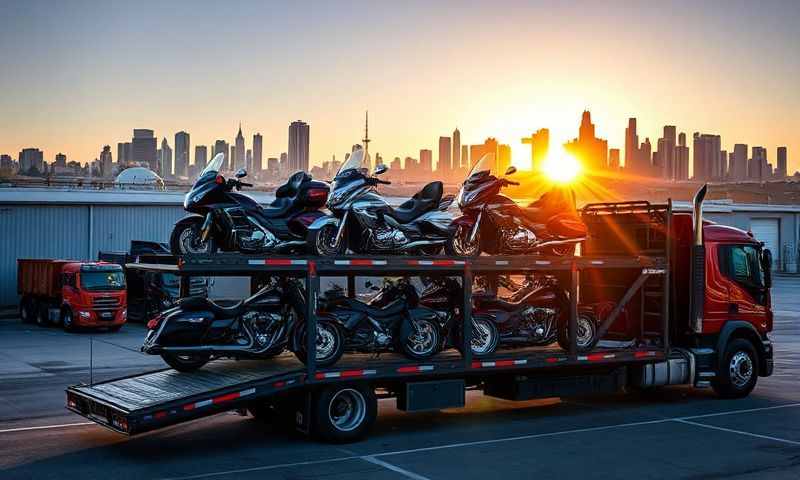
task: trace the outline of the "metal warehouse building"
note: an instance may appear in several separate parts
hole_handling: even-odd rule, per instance
[[[127,250],[132,239],[167,242],[174,222],[185,214],[182,205],[184,193],[176,192],[117,190],[101,191],[24,188],[0,188],[0,306],[16,304],[18,300],[16,290],[16,262],[18,258],[96,259],[98,250]],[[708,201],[705,206],[706,218],[720,223],[750,230],[773,251],[777,269],[792,272],[797,271],[797,251],[800,232],[800,205],[778,205],[736,204],[724,201]],[[247,192],[264,205],[272,200],[272,196],[258,192]],[[690,204],[678,201],[675,208],[688,209]]]

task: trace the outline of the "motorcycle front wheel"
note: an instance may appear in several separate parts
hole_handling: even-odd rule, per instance
[[[338,231],[338,225],[329,223],[316,230],[310,230],[307,241],[313,254],[321,256],[333,256],[345,254],[345,241],[342,240],[338,246],[336,244],[336,238]]]
[[[591,350],[597,342],[596,336],[597,332],[597,324],[594,316],[587,312],[579,312],[577,320],[576,345],[578,353],[584,353]],[[569,352],[570,344],[569,337],[568,318],[564,318],[559,326],[557,342],[562,349]]]
[[[175,225],[170,237],[170,249],[172,254],[176,256],[204,254],[212,254],[216,249],[211,238],[203,242],[201,231],[203,219],[197,217],[190,220],[181,222]]]
[[[401,348],[404,354],[411,359],[418,360],[429,358],[437,353],[441,342],[441,338],[439,328],[435,323],[427,319],[419,319],[414,321],[414,328],[412,328],[409,336],[401,341]]]
[[[475,317],[472,321],[472,338],[470,344],[473,357],[480,358],[493,354],[497,349],[499,342],[499,332],[497,326],[492,320],[482,317]],[[464,354],[463,335],[463,330],[459,329],[456,341],[456,347],[462,355]]]
[[[445,250],[448,255],[464,257],[474,257],[480,255],[480,231],[477,232],[474,239],[470,241],[471,232],[472,228],[465,225],[458,225],[448,238],[445,244]]]
[[[321,319],[317,321],[316,358],[316,365],[320,367],[326,367],[334,364],[340,359],[344,352],[344,337],[340,328],[333,321]],[[306,324],[304,323],[295,329],[295,344],[297,347],[294,351],[295,356],[304,364],[307,364],[307,343]]]

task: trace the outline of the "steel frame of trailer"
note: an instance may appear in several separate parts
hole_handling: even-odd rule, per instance
[[[313,354],[308,356],[308,364],[304,366],[298,362],[282,371],[274,360],[259,360],[258,374],[251,380],[231,383],[222,374],[217,384],[209,380],[207,389],[140,407],[119,400],[127,388],[137,387],[157,389],[160,381],[166,386],[200,377],[191,377],[210,368],[212,372],[222,368],[212,363],[199,372],[181,374],[168,369],[125,377],[91,385],[76,385],[67,389],[67,408],[120,433],[131,435],[234,409],[239,409],[279,394],[337,382],[367,381],[375,383],[414,382],[425,380],[485,378],[509,373],[522,374],[591,365],[613,366],[666,360],[669,350],[669,240],[664,257],[575,257],[497,256],[473,258],[356,256],[335,258],[254,256],[226,253],[181,258],[176,265],[152,264],[129,264],[129,268],[180,274],[182,293],[186,291],[191,276],[255,276],[259,275],[304,277],[308,294],[306,320],[312,333],[308,335],[308,351],[315,351],[316,308],[321,276],[347,277],[349,288],[355,276],[391,276],[440,275],[461,277],[463,289],[463,320],[472,316],[471,286],[475,274],[498,273],[568,272],[570,277],[570,352],[546,347],[526,349],[502,350],[487,358],[473,360],[467,339],[471,338],[471,322],[464,322],[464,356],[444,351],[421,363],[395,356],[385,360],[360,359],[358,354],[345,356],[336,365],[318,370]],[[598,335],[606,332],[625,306],[649,277],[663,275],[662,341],[660,346],[623,349],[596,349],[586,354],[577,354],[576,333],[579,275],[586,269],[637,269],[639,275],[598,329]]]

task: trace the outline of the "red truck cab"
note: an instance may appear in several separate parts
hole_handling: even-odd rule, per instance
[[[18,292],[21,296],[20,305],[20,315],[23,321],[35,320],[39,325],[60,324],[67,330],[79,327],[105,327],[116,331],[127,321],[127,297],[124,273],[120,265],[102,262],[82,262],[58,260],[20,259],[18,263]]]

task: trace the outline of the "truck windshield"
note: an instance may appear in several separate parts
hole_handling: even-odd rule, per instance
[[[120,290],[125,288],[125,279],[122,271],[100,271],[96,272],[81,272],[80,280],[81,286],[84,290],[88,290],[92,291],[99,290]]]

